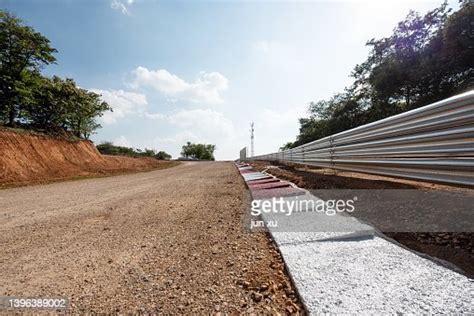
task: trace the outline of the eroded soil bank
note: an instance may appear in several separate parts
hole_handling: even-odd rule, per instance
[[[176,162],[162,161],[152,158],[134,158],[130,157],[101,155],[92,142],[84,140],[70,141],[64,139],[27,131],[1,128],[0,133],[0,188],[5,187],[49,182],[64,179],[69,179],[117,174],[138,171],[167,168],[179,164]]]

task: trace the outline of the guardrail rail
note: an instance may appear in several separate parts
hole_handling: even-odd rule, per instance
[[[474,186],[474,90],[416,109],[329,136],[291,149],[269,154],[252,157],[247,159],[289,162],[341,170],[456,184]]]

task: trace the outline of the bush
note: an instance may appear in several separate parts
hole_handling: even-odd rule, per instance
[[[118,155],[134,157],[153,157],[157,159],[163,160],[167,160],[171,159],[171,155],[170,155],[163,151],[156,152],[155,150],[151,149],[146,149],[146,147],[143,151],[140,149],[136,149],[129,147],[121,146],[117,146],[110,142],[104,142],[96,146],[96,147],[101,154],[110,155]]]

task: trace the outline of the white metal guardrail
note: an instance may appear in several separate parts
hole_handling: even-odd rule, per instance
[[[474,90],[419,108],[320,139],[289,150],[248,158],[258,160],[283,161],[350,171],[432,181],[474,186]]]

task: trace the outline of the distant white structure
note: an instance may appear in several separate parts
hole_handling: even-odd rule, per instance
[[[254,157],[254,122],[251,122],[250,126],[251,126],[250,130],[251,136],[251,150],[250,157]]]
[[[247,157],[247,147],[245,147],[241,149],[240,152],[239,159],[242,161],[246,159]]]

